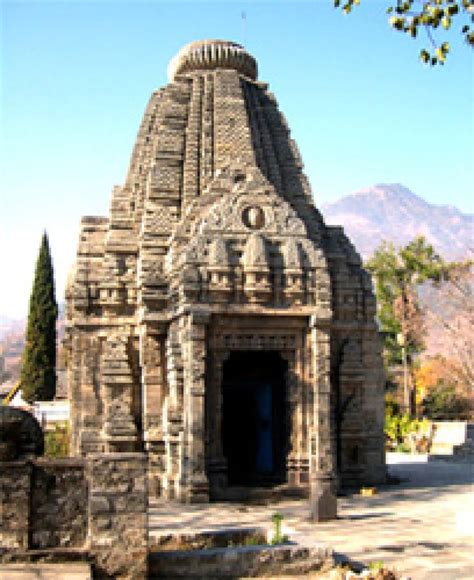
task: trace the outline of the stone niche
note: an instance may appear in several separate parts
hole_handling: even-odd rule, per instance
[[[201,41],[183,48],[170,67],[170,83],[153,93],[145,110],[124,185],[113,189],[109,217],[83,217],[76,261],[67,286],[66,340],[69,395],[71,399],[74,453],[78,455],[142,452],[147,456],[150,497],[192,502],[231,498],[257,489],[312,493],[321,509],[338,485],[357,485],[380,482],[385,476],[383,437],[383,377],[380,341],[375,320],[375,304],[370,278],[342,228],[326,226],[314,202],[298,151],[272,93],[257,78],[257,61],[242,47],[229,41]]]

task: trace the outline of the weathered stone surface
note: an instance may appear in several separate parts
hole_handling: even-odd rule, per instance
[[[95,557],[96,567],[100,574],[106,574],[115,578],[134,578],[139,579],[147,577],[147,535],[148,531],[147,510],[146,457],[139,453],[117,453],[113,454],[97,454],[89,456],[87,470],[90,489],[89,500],[89,546]]]
[[[86,510],[88,491],[88,485],[85,477],[83,461],[71,460],[54,461],[42,460],[36,462],[33,474],[31,505],[32,514],[31,521],[31,548],[60,547],[71,547],[82,546],[86,540],[87,520]]]
[[[1,462],[0,470],[0,548],[11,550],[20,549],[69,548],[83,546],[86,538],[87,528],[87,502],[88,486],[85,478],[83,461],[78,460],[58,460],[50,461],[41,459],[29,462]]]
[[[318,477],[317,475],[312,478],[311,483],[310,505],[311,517],[313,521],[320,522],[331,520],[337,518],[337,500],[334,488],[334,482],[328,477]]]
[[[34,416],[26,411],[16,408],[2,405],[0,408],[0,461],[9,461],[42,455],[44,451],[44,438],[42,430],[38,422]]]
[[[150,554],[150,572],[154,578],[188,578],[194,575],[204,578],[226,578],[259,577],[266,576],[277,577],[289,575],[294,576],[301,576],[313,572],[330,569],[334,564],[333,550],[325,546],[302,546],[282,545],[280,546],[254,546],[231,548],[217,548],[204,550],[157,552]]]
[[[40,578],[43,580],[57,580],[59,577],[62,580],[92,580],[91,566],[86,563],[66,563],[21,563],[0,565],[0,577],[6,580],[36,580]]]
[[[81,559],[93,562],[98,577],[131,578],[142,579],[146,577],[147,565],[147,494],[146,459],[143,454],[136,453],[94,454],[85,460],[69,459],[51,461],[43,459],[25,462],[0,462],[0,561],[39,561],[43,558],[48,561],[68,561]]]
[[[273,477],[289,489],[309,492],[311,478],[319,477],[350,485],[381,481],[385,474],[383,439],[383,378],[380,342],[374,318],[375,308],[370,279],[342,228],[326,226],[314,204],[297,147],[290,137],[287,124],[267,86],[256,79],[256,61],[240,46],[222,41],[205,41],[185,47],[172,66],[171,83],[152,94],[138,133],[126,182],[112,191],[110,218],[83,219],[76,264],[68,284],[66,342],[75,454],[146,450],[149,468],[149,488],[152,496],[196,503],[231,492],[232,479],[239,467],[229,450],[229,438],[264,429],[262,419],[252,418],[252,404],[240,410],[241,422],[226,419],[229,404],[224,393],[228,360],[247,353],[274,352],[284,364],[284,395],[272,410],[271,443],[274,460],[271,469],[254,468],[257,485]]]
[[[25,462],[1,462],[0,467],[0,548],[7,549],[20,549],[29,547],[30,517],[30,495],[32,466]]]

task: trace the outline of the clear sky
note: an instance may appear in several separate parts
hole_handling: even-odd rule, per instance
[[[350,17],[332,9],[332,0],[241,2],[85,1],[1,1],[1,102],[0,260],[2,275],[0,286],[0,314],[18,318],[26,315],[34,265],[43,228],[49,232],[57,281],[58,300],[62,301],[66,274],[74,259],[81,215],[107,215],[112,185],[123,183],[138,126],[151,91],[167,82],[166,73],[168,62],[185,43],[202,38],[221,38],[242,42],[259,62],[259,78],[270,84],[300,149],[317,204],[381,182],[400,182],[432,203],[452,204],[467,212],[473,212],[473,54],[454,33],[450,38],[452,53],[445,67],[432,69],[422,66],[417,57],[421,42],[389,29],[385,8],[389,0],[364,0]]]

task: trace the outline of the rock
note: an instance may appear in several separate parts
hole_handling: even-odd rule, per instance
[[[30,413],[17,408],[5,406],[0,406],[0,461],[10,461],[44,454],[44,436],[41,428],[35,417]]]

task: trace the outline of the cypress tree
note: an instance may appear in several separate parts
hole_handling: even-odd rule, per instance
[[[39,253],[36,264],[34,280],[30,297],[25,346],[22,356],[20,379],[23,396],[25,400],[31,403],[40,400],[50,400],[54,398],[56,389],[56,322],[58,311],[55,297],[54,276],[47,233],[43,233]]]

